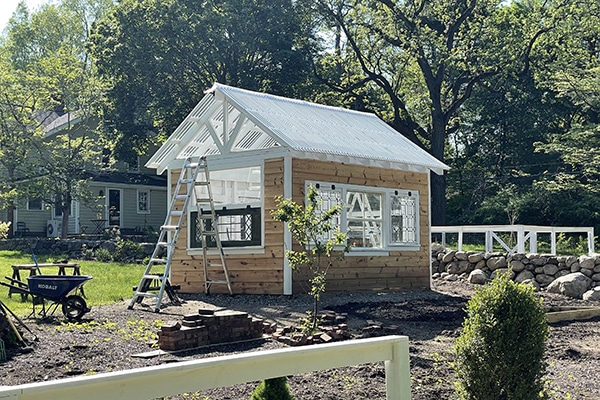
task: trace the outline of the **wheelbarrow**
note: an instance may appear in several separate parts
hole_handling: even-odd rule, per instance
[[[59,305],[62,306],[62,311],[66,318],[70,320],[80,320],[84,314],[91,310],[81,296],[71,293],[82,286],[86,282],[92,279],[92,276],[80,275],[69,276],[67,275],[34,275],[27,278],[28,284],[14,279],[9,279],[11,283],[0,282],[0,284],[11,288],[14,292],[32,296],[33,302],[33,313],[35,316],[35,304],[41,300],[48,300],[53,303],[46,311],[45,301],[42,301],[42,316],[46,318],[48,311],[51,315],[55,312]]]

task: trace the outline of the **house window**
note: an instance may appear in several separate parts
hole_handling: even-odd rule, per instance
[[[382,211],[382,194],[378,193],[372,193],[348,190],[346,196],[346,216],[347,226],[346,231],[349,243],[353,247],[366,247],[383,248],[382,235],[383,230]]]
[[[27,209],[33,211],[39,211],[43,210],[43,204],[42,199],[38,198],[36,199],[29,199],[27,203]]]
[[[341,189],[335,185],[322,184],[316,183],[314,187],[318,194],[318,209],[314,212],[318,218],[325,212],[336,206],[343,206],[342,193]],[[320,239],[324,242],[333,238],[333,232],[341,228],[341,217],[339,213],[331,222],[332,230],[324,234]]]
[[[249,167],[215,171],[210,171],[209,176],[211,192],[217,218],[219,237],[223,247],[237,247],[260,246],[262,242],[262,214],[263,210],[262,173],[262,166]],[[210,205],[206,201],[198,204],[194,201],[197,208],[190,211],[190,248],[202,248],[202,231],[213,231],[210,215]],[[208,185],[198,185],[196,189],[195,196],[200,199],[208,198]],[[208,235],[207,247],[216,247],[215,237]],[[203,176],[199,176],[199,180],[207,179]],[[199,212],[202,218],[198,218]]]
[[[391,202],[391,244],[395,245],[412,244],[418,244],[418,232],[417,228],[418,212],[418,204],[417,199],[411,191],[402,193],[396,191],[390,196]]]
[[[338,228],[347,234],[348,242],[354,249],[381,249],[397,247],[412,247],[419,246],[419,192],[395,189],[315,182],[306,182],[306,186],[312,185],[318,192],[320,210],[316,213],[324,212],[336,204],[343,205],[341,214],[333,225],[334,230]],[[344,204],[340,199],[345,199]]]
[[[256,246],[261,244],[261,209],[248,207],[243,209],[230,209],[216,210],[219,238],[223,247],[233,247]],[[192,225],[192,234],[191,247],[202,248],[202,232],[209,232],[214,231],[210,215],[210,211],[202,211],[202,218],[198,219],[198,212],[191,213],[191,217],[194,222]],[[207,235],[207,247],[216,247],[215,235]]]
[[[150,198],[149,193],[148,191],[144,191],[138,190],[137,193],[137,213],[142,214],[146,214],[150,213]]]

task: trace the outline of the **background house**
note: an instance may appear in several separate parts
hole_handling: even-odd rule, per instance
[[[166,177],[157,176],[153,171],[142,166],[149,157],[144,157],[135,157],[136,163],[117,162],[109,167],[105,165],[86,165],[89,189],[92,195],[89,200],[73,201],[70,212],[68,234],[100,235],[109,227],[117,227],[125,234],[142,234],[151,230],[158,231],[164,221],[167,198]],[[13,232],[15,236],[26,236],[59,237],[62,224],[62,214],[60,210],[47,204],[38,198],[24,198],[17,205],[14,214]],[[75,113],[59,114],[54,112],[43,118],[44,134],[46,138],[61,134],[71,127],[77,130],[86,130],[88,125],[82,124]]]
[[[161,174],[166,170],[172,190],[186,157],[207,156],[214,198],[219,218],[219,229],[234,293],[275,294],[291,294],[304,289],[307,275],[304,271],[291,271],[283,253],[293,246],[289,232],[271,217],[277,195],[303,202],[308,184],[318,188],[323,210],[340,203],[344,209],[337,223],[347,234],[353,248],[328,274],[327,287],[328,291],[399,290],[430,287],[429,192],[429,176],[431,172],[442,174],[447,167],[391,128],[374,115],[284,98],[215,84],[146,165]],[[185,292],[202,292],[204,288],[201,243],[197,234],[198,214],[205,205],[200,204],[200,211],[193,200],[183,230],[178,237],[171,267],[171,280]],[[223,279],[222,270],[217,268],[209,272],[212,279]],[[227,291],[226,285],[212,286],[211,291]],[[218,260],[218,252],[211,255]]]

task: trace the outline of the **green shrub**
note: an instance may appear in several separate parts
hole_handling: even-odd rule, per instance
[[[113,260],[120,262],[132,262],[145,256],[144,251],[144,247],[139,243],[134,242],[130,240],[121,240],[116,243],[116,251]]]
[[[548,329],[545,313],[531,286],[512,282],[505,273],[495,279],[491,284],[477,290],[467,305],[467,317],[463,324],[463,331],[455,344],[456,358],[455,367],[457,378],[456,388],[459,399],[476,400],[517,400],[546,398],[543,388],[543,377],[546,371],[546,363],[544,359]]]
[[[287,377],[280,377],[278,378],[266,379],[259,384],[253,392],[251,396],[250,400],[294,400],[294,397],[290,394],[289,389],[289,385],[287,381]]]
[[[100,248],[95,250],[95,255],[96,259],[101,262],[111,262],[112,260],[112,256],[110,252],[106,249]]]
[[[8,237],[8,233],[10,229],[11,222],[10,221],[8,222],[0,222],[0,239],[5,239]]]

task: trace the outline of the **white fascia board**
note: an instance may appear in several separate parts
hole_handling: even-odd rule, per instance
[[[432,171],[439,175],[444,174],[444,169],[430,166],[383,160],[378,160],[344,155],[340,155],[325,153],[319,153],[300,151],[292,151],[294,158],[311,159],[322,161],[329,161],[348,164],[362,165],[366,167],[373,167],[425,173]]]

